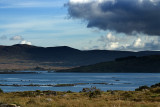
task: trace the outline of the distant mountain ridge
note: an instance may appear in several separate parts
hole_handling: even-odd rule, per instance
[[[92,50],[84,51],[80,50],[65,46],[53,47],[41,47],[29,45],[15,44],[17,45],[9,46],[0,46],[0,59],[2,59],[4,60],[0,60],[0,63],[4,63],[5,59],[6,59],[9,61],[13,59],[18,59],[19,61],[23,60],[27,60],[37,62],[54,62],[50,65],[53,66],[82,66],[87,65],[94,64],[107,61],[112,61],[116,59],[117,58],[131,56],[139,56],[156,55],[160,55],[160,51],[148,51],[136,52],[122,51],[118,51],[100,50]]]

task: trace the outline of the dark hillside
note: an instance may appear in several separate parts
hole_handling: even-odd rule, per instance
[[[56,72],[98,72],[115,73],[132,73],[136,72],[141,73],[160,73],[160,55],[151,55],[153,56],[148,56],[138,57],[134,56],[122,58],[118,58],[114,61],[100,63],[92,65],[79,67],[71,69],[58,71]]]

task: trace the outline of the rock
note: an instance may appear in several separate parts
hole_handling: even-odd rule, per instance
[[[45,99],[50,102],[53,100],[50,98]]]
[[[0,107],[7,107],[8,104],[1,104]]]
[[[44,93],[40,93],[40,95],[44,95]]]
[[[68,95],[65,94],[60,96],[65,97]]]
[[[19,107],[21,106],[17,106],[16,104],[10,104],[6,107]]]
[[[21,106],[17,106],[16,104],[1,104],[0,107],[19,107]]]

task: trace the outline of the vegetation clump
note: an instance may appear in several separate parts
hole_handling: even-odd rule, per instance
[[[140,88],[135,89],[135,91],[140,91],[148,89],[149,89],[151,88],[145,85],[143,86],[138,87]]]
[[[102,91],[101,90],[96,88],[97,87],[93,87],[89,88],[83,88],[82,91],[83,92],[87,93],[85,94],[89,96],[89,98],[96,98],[96,97],[101,95]]]
[[[156,83],[158,84],[151,85],[151,89],[152,88],[160,87],[160,83]]]
[[[156,83],[156,84],[150,86],[150,87],[145,85],[143,86],[138,87],[140,88],[135,89],[135,91],[139,91],[148,90],[152,90],[154,88],[160,88],[160,83]]]
[[[58,84],[56,85],[55,86],[55,87],[59,87],[70,86],[75,86],[75,84]]]
[[[72,91],[68,90],[67,93],[74,93]]]
[[[3,93],[3,91],[0,87],[0,93]]]

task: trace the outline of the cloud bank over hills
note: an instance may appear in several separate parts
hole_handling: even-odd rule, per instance
[[[127,50],[134,51],[149,50],[159,50],[160,48],[160,37],[158,36],[120,36],[122,37],[117,36],[117,37],[113,34],[112,33],[108,33],[106,36],[102,36],[96,41],[99,42],[103,45],[99,45],[102,47],[97,47],[102,49],[117,50]]]

